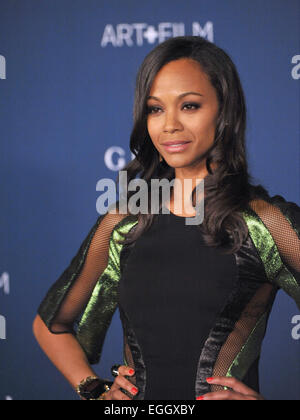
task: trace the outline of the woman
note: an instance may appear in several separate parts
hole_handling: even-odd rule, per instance
[[[246,110],[243,92],[236,69],[229,56],[221,49],[200,37],[187,36],[169,39],[150,52],[142,64],[137,76],[134,111],[134,125],[129,145],[136,158],[126,166],[128,183],[138,176],[148,184],[148,209],[151,209],[150,180],[176,181],[168,201],[160,200],[159,214],[124,214],[120,210],[100,215],[69,266],[51,288],[40,306],[34,324],[34,333],[43,350],[83,399],[116,399],[189,400],[198,399],[261,400],[258,379],[258,362],[268,319],[277,291],[281,288],[294,298],[300,309],[300,207],[279,196],[271,197],[263,187],[251,185],[247,166],[245,142]],[[124,332],[124,365],[113,368],[114,382],[95,377],[91,365],[99,361],[106,332],[118,306]],[[187,225],[184,220],[195,215],[195,196],[190,197],[191,188],[183,188],[181,197],[176,194],[176,185],[183,185],[185,179],[191,179],[194,194],[199,179],[204,181],[204,221],[198,225]],[[128,192],[127,201],[134,195]],[[181,204],[185,211],[177,211]]]

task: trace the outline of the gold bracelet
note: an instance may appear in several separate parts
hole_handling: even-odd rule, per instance
[[[109,386],[105,384],[104,386],[106,390],[95,400],[105,400],[105,396],[108,392],[110,389],[110,387]]]
[[[76,388],[76,391],[81,398],[83,398],[82,393],[82,387],[90,383],[94,380],[102,380],[98,377],[90,376],[83,380],[82,380]],[[103,387],[105,390],[99,397],[95,398],[90,398],[90,400],[105,400],[104,395],[110,390],[110,386],[104,382]]]
[[[76,390],[77,393],[80,397],[80,390],[81,386],[83,386],[89,383],[93,380],[99,379],[99,377],[94,376],[90,376],[84,379],[77,385]]]
[[[106,395],[108,391],[103,392],[100,396],[99,396],[97,400],[105,400],[105,395]]]

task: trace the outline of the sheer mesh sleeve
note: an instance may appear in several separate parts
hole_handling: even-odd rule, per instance
[[[300,207],[296,204],[292,202],[287,202],[282,196],[275,196],[268,202],[261,199],[253,200],[251,204],[252,209],[256,212],[270,233],[277,247],[285,269],[281,271],[275,280],[278,286],[288,293],[295,301],[300,310]],[[286,268],[293,276],[286,276],[285,272]]]
[[[258,254],[251,254],[246,246],[239,256],[238,261],[242,286],[237,288],[228,304],[223,311],[213,330],[207,343],[207,348],[203,354],[202,359],[205,366],[199,380],[199,394],[207,392],[206,377],[211,376],[221,376],[234,377],[243,382],[251,388],[259,391],[257,372],[262,343],[265,335],[269,317],[278,289],[282,289],[293,298],[300,310],[300,208],[297,204],[287,201],[280,196],[253,199],[250,203],[250,209],[243,214],[248,227],[251,240]],[[259,259],[263,268],[263,272],[259,272],[258,264],[252,281],[251,263],[247,268],[246,262],[250,256]],[[225,389],[220,385],[211,385],[209,390],[213,392]],[[209,363],[211,353],[216,355],[216,362],[213,357]],[[245,254],[247,258],[243,259]]]
[[[38,309],[38,313],[51,332],[56,334],[69,333],[75,334],[80,320],[85,309],[92,296],[95,286],[105,278],[104,273],[108,266],[109,259],[110,243],[113,231],[127,215],[121,214],[113,214],[108,212],[100,216],[82,243],[77,253],[71,261],[69,265],[50,289]],[[113,311],[109,311],[111,316]]]

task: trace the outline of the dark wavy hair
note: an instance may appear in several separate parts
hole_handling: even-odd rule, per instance
[[[204,239],[207,245],[222,248],[224,253],[232,253],[238,250],[248,235],[248,230],[240,212],[247,208],[251,199],[258,195],[269,195],[263,186],[251,186],[252,179],[248,172],[245,142],[246,120],[246,108],[245,99],[239,76],[235,66],[228,54],[216,45],[199,36],[182,36],[169,39],[156,47],[146,56],[137,74],[135,92],[133,116],[134,124],[130,139],[130,149],[135,157],[122,171],[127,171],[127,183],[138,177],[146,181],[150,191],[151,179],[167,179],[171,182],[175,177],[175,169],[169,166],[164,159],[161,163],[159,153],[154,146],[147,129],[147,101],[153,81],[161,68],[169,62],[183,58],[193,59],[200,64],[216,91],[219,103],[219,111],[214,142],[207,155],[206,164],[208,175],[205,179],[205,215],[204,222],[197,226],[202,231]],[[138,213],[138,224],[126,235],[122,243],[127,244],[133,244],[142,233],[150,227],[155,216],[150,211],[146,214]],[[127,201],[135,192],[127,192]],[[149,210],[151,206],[151,194],[148,195]],[[212,170],[211,163],[216,163],[216,170]],[[191,197],[194,206],[195,188]],[[120,173],[116,182],[119,183]]]

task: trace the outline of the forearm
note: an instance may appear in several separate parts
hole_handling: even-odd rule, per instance
[[[84,352],[75,337],[71,334],[52,334],[48,329],[42,320],[38,314],[33,323],[33,333],[40,346],[51,361],[67,380],[74,390],[81,380],[89,376],[96,376],[90,365]]]

